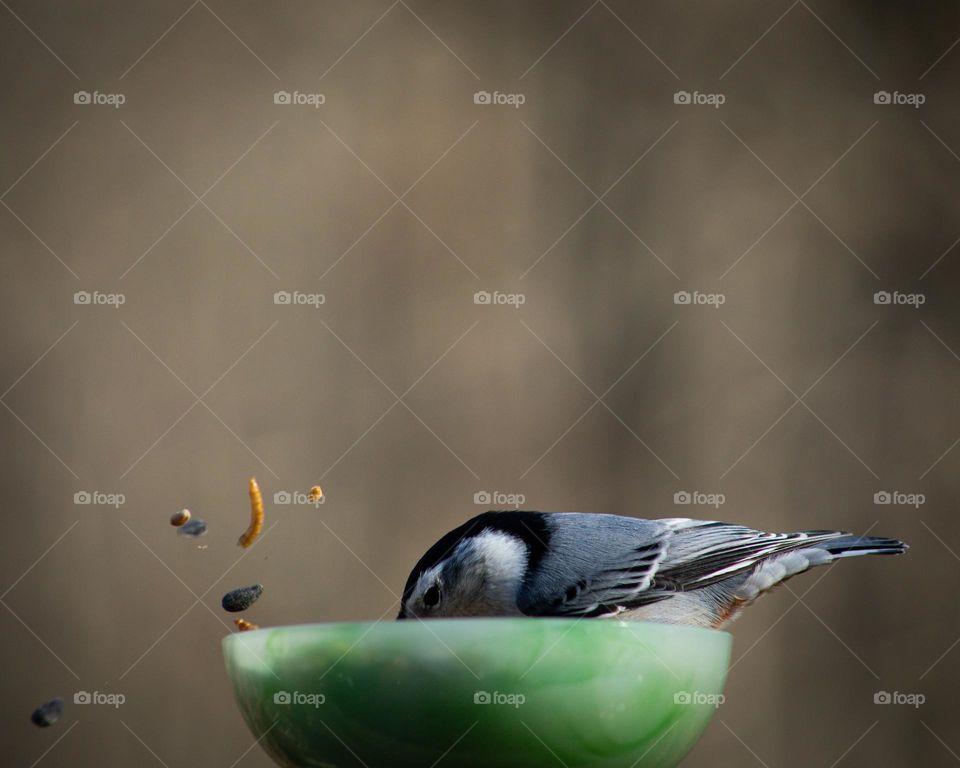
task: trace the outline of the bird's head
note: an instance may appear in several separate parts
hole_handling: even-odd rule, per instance
[[[464,532],[457,536],[459,528],[436,543],[421,559],[410,574],[404,592],[398,619],[512,615],[519,614],[516,601],[517,593],[527,569],[527,547],[521,539],[509,533],[488,528],[477,531]]]

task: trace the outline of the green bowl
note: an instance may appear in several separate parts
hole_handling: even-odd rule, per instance
[[[638,768],[675,766],[694,745],[721,701],[731,645],[729,634],[708,629],[605,620],[521,619],[461,619],[453,620],[317,624],[264,629],[228,635],[223,641],[224,657],[237,702],[249,729],[279,766],[395,768],[428,766],[478,768],[557,766],[603,768]]]

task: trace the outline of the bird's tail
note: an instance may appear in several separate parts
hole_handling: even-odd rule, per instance
[[[735,589],[726,594],[720,601],[721,605],[713,626],[721,629],[735,618],[743,607],[750,604],[762,594],[788,579],[813,567],[828,564],[838,559],[863,555],[900,555],[908,549],[908,545],[898,539],[883,537],[861,536],[835,531],[807,531],[788,535],[788,540],[799,540],[800,545],[769,555],[756,564],[754,570],[740,580]]]
[[[839,533],[833,538],[829,538],[818,542],[815,546],[826,551],[831,555],[831,559],[864,555],[891,555],[902,554],[909,548],[907,544],[897,539],[884,537],[860,536],[849,534]],[[812,531],[806,533],[814,535],[825,533]]]

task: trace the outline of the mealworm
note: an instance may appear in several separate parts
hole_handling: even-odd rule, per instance
[[[189,509],[182,509],[172,515],[170,519],[170,524],[175,527],[180,527],[187,523],[191,518],[191,513]]]
[[[261,491],[255,478],[251,477],[249,481],[248,488],[251,510],[251,519],[250,524],[246,531],[242,534],[238,541],[239,545],[244,548],[249,548],[259,535],[263,527],[264,515],[263,501]]]
[[[323,497],[323,492],[322,488],[318,485],[314,485],[309,492],[309,502],[314,503],[319,502]]]
[[[249,631],[259,629],[259,625],[248,621],[242,618],[235,618],[234,622],[240,632]]]

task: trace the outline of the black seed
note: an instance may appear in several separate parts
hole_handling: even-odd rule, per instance
[[[263,585],[257,584],[252,586],[239,588],[225,594],[222,599],[222,607],[229,612],[240,612],[247,609],[260,598],[263,591]]]
[[[37,727],[49,727],[58,721],[63,714],[64,706],[64,701],[60,698],[55,698],[38,707],[31,715],[31,720]]]
[[[206,523],[202,519],[194,518],[181,526],[176,530],[179,535],[195,538],[204,535],[207,531]]]

